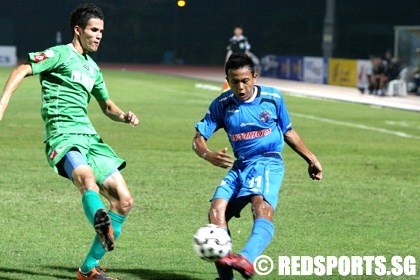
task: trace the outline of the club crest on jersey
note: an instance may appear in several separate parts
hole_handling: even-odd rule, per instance
[[[36,63],[44,61],[47,57],[44,53],[40,53],[42,54],[34,55],[34,59]]]
[[[271,119],[271,115],[270,112],[269,112],[265,110],[261,112],[259,116],[260,120],[265,123],[266,123]]]
[[[34,59],[36,63],[41,62],[48,58],[50,58],[54,57],[55,54],[53,50],[49,50],[45,51],[45,53],[41,53],[41,54],[34,55]]]
[[[54,156],[57,156],[58,152],[55,150],[53,150],[49,155],[50,160],[52,160],[56,157]]]

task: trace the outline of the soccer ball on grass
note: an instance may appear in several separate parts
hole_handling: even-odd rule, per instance
[[[223,257],[227,256],[231,252],[232,246],[232,242],[231,238],[225,229],[213,224],[208,224],[198,229],[193,238],[193,249],[197,255],[202,259],[207,261],[214,262]]]

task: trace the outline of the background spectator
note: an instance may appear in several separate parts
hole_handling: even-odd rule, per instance
[[[229,39],[229,43],[227,47],[227,52],[225,61],[227,61],[229,58],[233,53],[244,53],[248,55],[251,48],[251,46],[248,41],[248,38],[243,35],[243,29],[241,26],[237,25],[238,26],[235,26],[233,31],[234,35]]]
[[[368,73],[369,85],[369,93],[371,94],[378,95],[382,96],[384,94],[384,90],[385,84],[386,83],[388,79],[386,73],[386,68],[384,63],[381,57],[377,55],[372,55],[370,58],[372,65],[372,71],[369,75]]]

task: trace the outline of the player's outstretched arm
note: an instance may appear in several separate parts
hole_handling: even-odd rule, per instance
[[[111,119],[115,121],[123,122],[129,124],[133,127],[137,126],[139,124],[139,120],[137,116],[132,112],[131,111],[125,112],[124,112],[110,99],[109,99],[105,101],[99,101],[99,104],[104,114],[110,118]]]
[[[297,132],[293,128],[284,134],[284,138],[287,144],[297,153],[308,163],[308,172],[310,177],[314,180],[321,180],[323,175],[322,172],[322,167],[320,163],[316,157],[309,148],[305,145],[303,141]]]
[[[24,78],[30,75],[32,75],[32,69],[30,65],[31,64],[26,63],[20,65],[13,70],[10,75],[4,87],[2,95],[0,99],[0,122],[2,119],[5,111],[8,105],[9,101],[11,97],[18,87]]]
[[[193,140],[192,147],[195,153],[215,166],[223,168],[230,168],[233,164],[232,156],[227,153],[227,148],[217,151],[210,151],[207,145],[206,140],[198,130]]]

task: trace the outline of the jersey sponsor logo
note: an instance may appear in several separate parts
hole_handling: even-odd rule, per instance
[[[240,127],[243,127],[251,125],[256,125],[256,124],[252,122],[250,123],[242,123],[241,122]]]
[[[230,135],[232,141],[238,141],[254,139],[263,137],[268,135],[271,134],[272,130],[271,128],[269,128],[265,129],[256,131],[252,131],[244,133],[234,134]]]
[[[84,87],[88,89],[89,93],[92,89],[95,81],[92,78],[85,74],[79,71],[75,70],[73,70],[71,76],[72,81],[83,85]]]
[[[232,98],[234,95],[233,93],[225,97],[219,99],[219,102],[223,102],[227,100],[228,99]]]
[[[232,114],[240,112],[240,110],[238,109],[231,109],[226,111],[229,113],[233,113]]]
[[[34,59],[36,63],[44,61],[47,57],[46,54],[42,53],[41,54],[35,55],[34,54]]]

